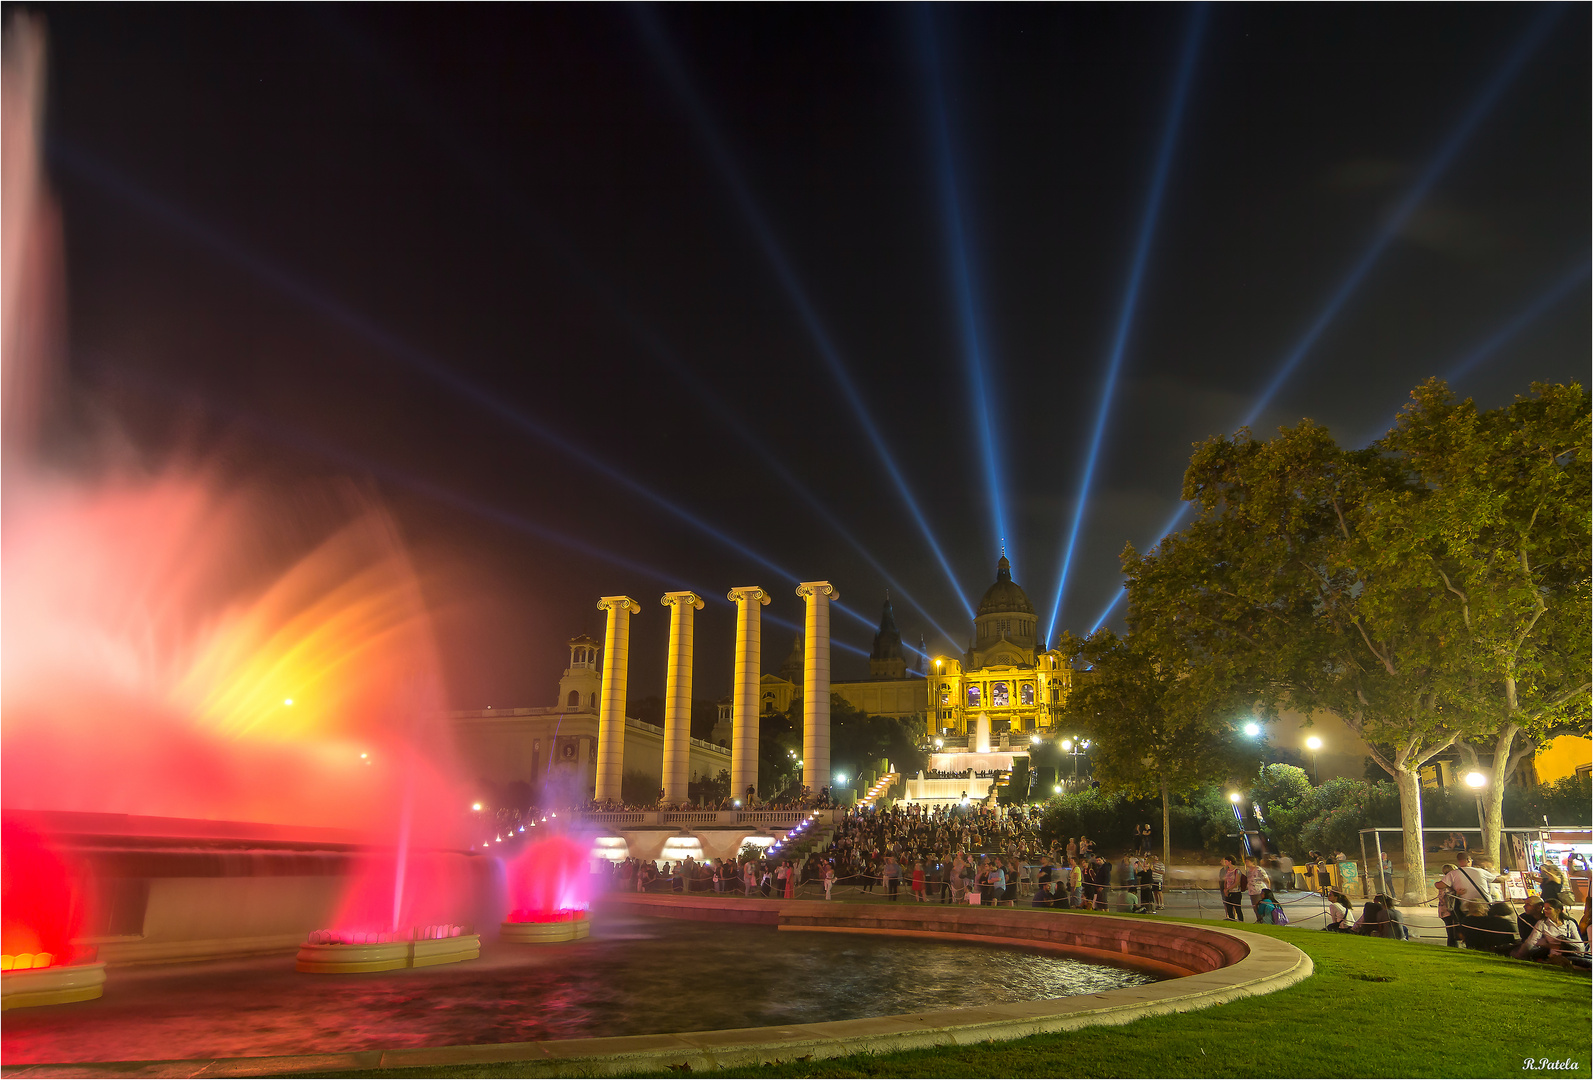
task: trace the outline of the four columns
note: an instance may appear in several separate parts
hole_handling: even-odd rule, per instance
[[[801,582],[795,593],[806,601],[804,693],[803,784],[815,796],[830,783],[830,603],[839,599],[838,590],[827,581]],[[732,796],[741,800],[758,782],[761,655],[761,607],[770,604],[771,596],[759,586],[733,588],[726,597],[738,607],[733,691]],[[701,597],[690,591],[664,593],[660,604],[671,608],[669,658],[666,679],[663,767],[664,800],[675,803],[688,799],[694,613],[705,605]],[[627,690],[630,615],[640,613],[640,605],[628,596],[601,597],[597,607],[608,614],[600,698],[595,794],[596,800],[621,799]]]
[[[602,597],[597,606],[608,614],[605,642],[605,656],[601,683],[595,796],[597,800],[620,799],[623,767],[623,749],[628,676],[629,616],[641,611],[640,605],[627,596]]]
[[[827,581],[802,582],[796,590],[796,595],[806,599],[804,681],[803,784],[815,798],[829,784],[830,754],[830,603],[839,599],[838,590]]]
[[[671,608],[669,658],[666,676],[662,784],[665,802],[678,803],[688,800],[689,766],[689,746],[693,673],[694,613],[705,605],[703,599],[688,590],[663,594],[661,604]]]

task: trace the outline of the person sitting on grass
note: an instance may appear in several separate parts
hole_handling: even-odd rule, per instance
[[[1391,936],[1400,940],[1411,940],[1411,935],[1402,915],[1399,911],[1393,898],[1383,894],[1374,895],[1374,900],[1383,906],[1394,928],[1394,932]]]
[[[1332,932],[1350,932],[1351,905],[1349,898],[1340,890],[1330,890],[1327,895],[1327,922],[1323,929]]]
[[[1528,896],[1523,905],[1523,910],[1516,916],[1517,926],[1516,931],[1519,938],[1523,941],[1530,937],[1537,923],[1541,920],[1544,901],[1541,896],[1534,894]]]
[[[1518,944],[1513,911],[1508,903],[1501,902],[1484,906],[1480,901],[1468,901],[1465,906],[1459,926],[1462,939],[1467,949],[1507,954],[1514,951]]]
[[[1584,953],[1583,944],[1576,926],[1565,914],[1563,906],[1559,900],[1544,900],[1543,915],[1528,938],[1512,953],[1517,959],[1550,960],[1565,963],[1581,962],[1580,966],[1587,967],[1588,958]]]
[[[1354,933],[1364,936],[1378,936],[1392,939],[1396,932],[1387,910],[1381,903],[1374,900],[1367,902],[1364,906],[1362,914],[1352,927]]]

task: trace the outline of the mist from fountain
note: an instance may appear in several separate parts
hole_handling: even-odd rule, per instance
[[[414,924],[452,924],[468,906],[461,846],[465,797],[442,709],[442,680],[426,594],[451,595],[447,580],[416,569],[391,518],[370,491],[350,482],[291,492],[226,476],[220,463],[190,458],[149,463],[111,423],[67,433],[57,406],[63,301],[59,214],[39,161],[45,47],[42,23],[24,14],[12,17],[4,38],[3,356],[4,428],[0,642],[0,803],[6,811],[124,814],[276,825],[284,838],[310,827],[344,829],[376,851],[353,877],[344,906],[352,928],[408,933]],[[9,823],[4,854],[9,909],[14,854]]]

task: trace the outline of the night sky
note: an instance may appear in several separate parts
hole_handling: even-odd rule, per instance
[[[294,493],[351,475],[381,495],[420,563],[452,566],[438,624],[453,706],[549,704],[573,633],[601,635],[600,594],[635,596],[632,695],[662,692],[669,589],[694,588],[710,600],[698,623],[697,697],[728,693],[733,623],[727,588],[759,583],[775,594],[765,619],[800,622],[796,580],[829,578],[862,621],[837,613],[837,678],[858,677],[889,581],[905,639],[960,652],[1004,538],[1046,628],[1184,53],[1200,29],[1057,630],[1089,631],[1119,589],[1118,553],[1155,542],[1176,505],[1192,442],[1236,428],[1381,235],[1385,241],[1254,422],[1259,433],[1310,416],[1357,446],[1385,429],[1413,385],[1475,359],[1455,389],[1493,407],[1541,380],[1586,380],[1589,354],[1589,7],[1428,5],[1179,6],[905,6],[86,6],[50,8],[49,166],[65,217],[69,387],[76,414],[109,418],[148,459],[197,454],[239,482]],[[917,503],[956,580],[953,585],[891,475],[882,447]],[[765,668],[778,666],[794,631],[765,622]]]

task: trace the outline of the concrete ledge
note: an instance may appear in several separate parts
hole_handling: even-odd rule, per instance
[[[1290,944],[1241,930],[1062,912],[915,905],[898,909],[817,901],[767,901],[624,894],[605,898],[605,905],[643,915],[721,922],[761,923],[789,930],[902,934],[1053,950],[1179,976],[1157,983],[1088,995],[811,1024],[635,1036],[402,1049],[350,1053],[181,1061],[40,1065],[6,1069],[9,1077],[84,1076],[231,1077],[514,1062],[531,1075],[601,1075],[712,1070],[807,1057],[820,1058],[1002,1040],[1104,1024],[1124,1024],[1144,1017],[1192,1011],[1294,985],[1312,974],[1311,958]]]

